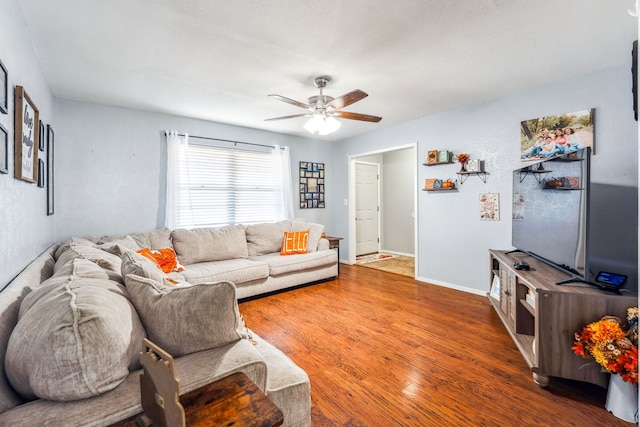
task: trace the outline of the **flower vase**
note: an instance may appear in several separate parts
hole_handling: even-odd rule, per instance
[[[460,172],[467,172],[466,167],[466,162],[461,162],[461,167]]]
[[[633,384],[624,381],[619,374],[611,374],[609,384],[605,406],[605,408],[615,416],[628,422],[636,423],[639,421],[638,408],[638,388],[637,384]]]

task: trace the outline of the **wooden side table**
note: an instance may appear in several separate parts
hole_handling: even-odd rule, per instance
[[[324,236],[329,242],[329,248],[332,249],[337,249],[338,263],[338,274],[340,270],[340,240],[344,239],[341,237],[328,236]]]
[[[249,427],[278,426],[282,425],[284,420],[282,411],[243,373],[238,372],[180,396],[180,401],[185,411],[186,426],[220,426]],[[137,427],[149,425],[149,421],[142,413],[115,424],[111,427]]]

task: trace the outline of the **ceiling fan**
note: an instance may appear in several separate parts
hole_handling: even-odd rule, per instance
[[[383,117],[349,112],[339,110],[361,100],[369,95],[361,90],[355,90],[336,98],[329,96],[323,94],[323,90],[331,80],[329,76],[322,76],[314,79],[314,84],[319,90],[319,95],[310,97],[307,104],[279,95],[273,94],[267,95],[282,101],[309,110],[307,113],[279,117],[267,119],[264,121],[274,121],[302,117],[310,117],[303,127],[313,134],[317,133],[321,135],[326,135],[336,130],[340,127],[340,122],[335,118],[341,118],[353,120],[372,122],[379,122]]]

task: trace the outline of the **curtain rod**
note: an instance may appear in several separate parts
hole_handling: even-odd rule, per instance
[[[188,134],[189,137],[192,138],[202,139],[216,141],[227,142],[235,144],[242,144],[254,146],[267,147],[275,149],[276,147],[277,146],[261,144],[238,141],[223,139],[208,137],[194,135]],[[179,136],[184,136],[187,134],[182,133],[178,133]],[[285,148],[281,147],[280,147],[281,150]]]

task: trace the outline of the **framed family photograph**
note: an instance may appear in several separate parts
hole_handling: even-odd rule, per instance
[[[33,183],[37,183],[38,165],[39,121],[39,111],[22,86],[16,86],[15,91],[15,132],[14,155],[14,174],[15,178],[27,181]]]
[[[8,137],[8,132],[0,123],[0,173],[7,174],[8,172],[8,147],[9,149],[8,142],[9,138]]]
[[[8,74],[4,65],[0,60],[0,113],[7,114],[8,110]]]
[[[520,156],[522,162],[553,158],[558,156],[570,154],[582,148],[591,147],[591,153],[595,154],[594,126],[595,118],[595,109],[587,109],[573,112],[522,121],[521,126]]]

